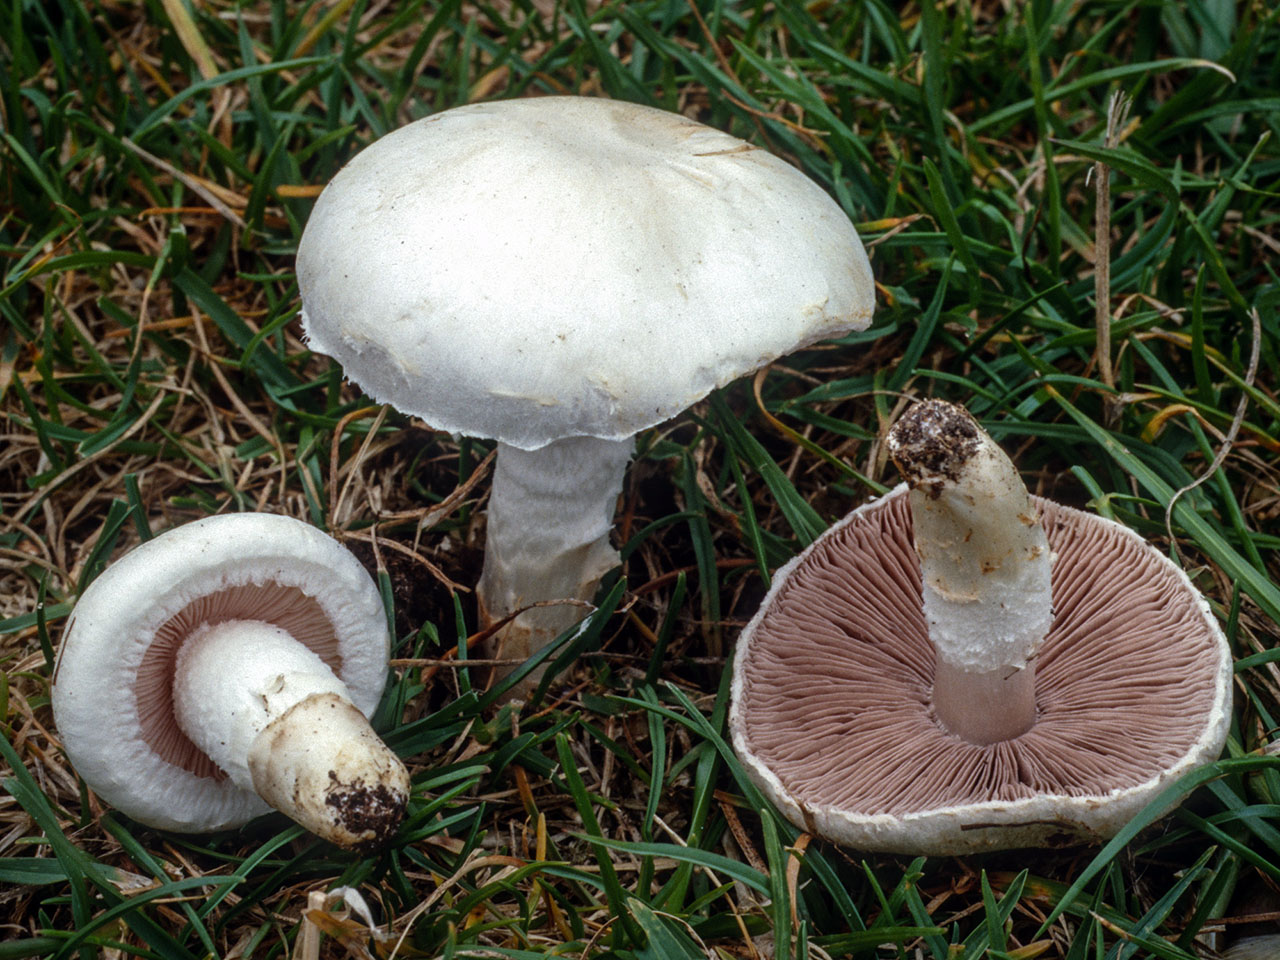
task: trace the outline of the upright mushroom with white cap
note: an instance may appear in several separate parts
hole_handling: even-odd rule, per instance
[[[182,832],[207,832],[239,825],[275,807],[319,835],[341,846],[368,850],[389,841],[403,817],[410,787],[406,768],[368,726],[388,675],[389,636],[379,591],[360,563],[331,537],[289,516],[230,514],[201,519],[144,542],[108,568],[85,590],[69,619],[54,672],[52,706],[63,746],[81,776],[102,798],[141,823]]]
[[[1230,721],[1231,656],[1216,620],[1183,572],[1125,526],[1027,494],[1011,462],[962,407],[928,400],[911,408],[889,434],[889,448],[908,484],[854,511],[778,572],[762,607],[737,641],[730,718],[734,746],[753,780],[791,820],[808,831],[861,849],[905,853],[950,854],[1029,845],[1057,845],[1113,835],[1175,779],[1220,753]]]
[[[615,505],[636,432],[673,416],[714,389],[800,347],[870,324],[875,292],[867,256],[847,216],[827,194],[792,166],[755,146],[676,114],[601,98],[550,97],[469,105],[445,111],[396,130],[360,153],[325,187],[299,244],[297,267],[306,335],[369,394],[438,428],[499,441],[489,506],[485,565],[479,588],[482,608],[493,621],[538,601],[588,598],[618,556],[609,539]],[[505,633],[505,654],[526,657],[582,616],[575,605],[529,609]]]

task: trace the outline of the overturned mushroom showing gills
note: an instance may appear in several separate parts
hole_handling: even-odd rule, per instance
[[[403,819],[410,783],[404,766],[371,729],[366,718],[377,705],[386,679],[389,638],[380,594],[361,564],[332,538],[292,517],[234,513],[195,521],[140,545],[106,570],[86,589],[69,619],[55,671],[52,703],[63,746],[82,777],[103,799],[142,823],[187,833],[232,828],[274,807],[329,841],[349,848],[372,849],[388,841]]]
[[[1061,845],[1111,836],[1178,777],[1219,755],[1230,719],[1231,656],[1215,618],[1182,571],[1130,530],[1106,519],[1028,495],[990,440],[963,410],[920,406],[890,442],[908,483],[852,512],[777,573],[767,598],[737,643],[730,722],[735,747],[754,782],[792,821],[805,830],[860,849],[913,854],[954,854],[1031,845]],[[1051,553],[1051,602],[1040,587],[1045,545]]]
[[[498,440],[479,597],[492,622],[540,600],[590,599],[602,575],[619,560],[609,539],[615,506],[636,433],[680,412],[713,389],[801,347],[869,325],[875,301],[870,265],[848,217],[825,192],[796,169],[762,149],[677,114],[600,98],[555,97],[466,105],[417,121],[376,141],[337,174],[316,203],[299,246],[297,265],[305,331],[313,348],[336,358],[365,392],[442,430]],[[504,632],[503,655],[526,658],[584,615],[579,604],[527,610]]]

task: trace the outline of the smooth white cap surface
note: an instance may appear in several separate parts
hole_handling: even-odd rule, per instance
[[[52,706],[64,748],[81,776],[104,800],[138,821],[167,829],[202,832],[238,825],[271,809],[257,795],[222,776],[196,772],[157,753],[156,743],[167,743],[170,757],[181,759],[193,748],[174,747],[177,728],[171,701],[157,710],[150,693],[167,694],[163,674],[181,646],[173,625],[195,628],[206,618],[276,620],[281,609],[308,630],[290,629],[295,638],[317,650],[348,688],[353,704],[367,716],[376,708],[386,679],[389,638],[382,600],[370,576],[350,552],[326,534],[291,517],[249,513],[209,517],[178,527],[142,544],[109,567],[84,592],[67,623],[54,673]],[[236,611],[229,606],[247,603],[253,609]],[[157,656],[158,645],[170,648],[164,656]]]
[[[678,413],[710,391],[802,346],[869,325],[875,292],[867,256],[847,216],[823,190],[787,162],[755,146],[674,113],[617,101],[574,96],[470,104],[421,119],[378,140],[353,159],[327,186],[312,212],[297,253],[305,332],[314,348],[335,358],[367,393],[439,428],[533,450],[568,435],[620,440]]]

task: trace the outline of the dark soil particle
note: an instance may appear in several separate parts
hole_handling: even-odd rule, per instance
[[[912,488],[924,486],[934,498],[941,494],[940,477],[955,482],[962,468],[980,445],[981,429],[973,418],[963,407],[940,400],[925,400],[915,404],[892,427],[888,436],[891,456],[903,477]]]
[[[397,794],[381,784],[371,787],[358,784],[333,788],[326,798],[326,804],[336,809],[338,821],[354,836],[365,838],[353,847],[360,853],[370,853],[384,846],[394,837],[406,813],[406,798]]]

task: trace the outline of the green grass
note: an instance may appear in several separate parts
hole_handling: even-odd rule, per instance
[[[777,957],[1195,958],[1238,896],[1280,879],[1280,761],[1259,752],[1276,738],[1280,544],[1280,357],[1280,8],[1263,0],[892,3],[543,2],[369,4],[13,0],[0,9],[0,637],[4,786],[0,830],[0,956],[289,957],[310,890],[358,886],[393,939],[379,942],[354,918],[328,924],[322,955],[358,949],[433,957]],[[437,435],[391,411],[382,416],[300,343],[292,256],[316,188],[367,142],[412,119],[472,100],[555,92],[608,95],[681,111],[779,152],[832,193],[869,242],[882,293],[874,327],[782,362],[759,385],[739,383],[641,437],[619,513],[626,579],[607,585],[582,653],[555,676],[539,709],[499,710],[461,661],[477,625],[470,591],[453,591],[425,565],[468,587],[478,576],[486,480],[432,512],[481,467],[490,444]],[[1172,496],[1208,470],[1244,397],[1241,429],[1220,467],[1171,512],[1178,553],[1222,620],[1238,658],[1235,720],[1224,760],[1174,788],[1188,803],[1154,827],[1143,818],[1108,846],[956,858],[869,857],[802,837],[761,799],[726,744],[726,655],[776,569],[830,522],[895,480],[874,439],[915,394],[963,401],[1016,456],[1032,490],[1115,517],[1171,550],[1163,514]],[[51,658],[76,594],[114,556],[146,535],[213,511],[291,512],[341,536],[379,573],[397,625],[399,667],[376,721],[415,773],[411,817],[391,851],[360,861],[273,817],[208,839],[163,835],[100,807],[59,752],[47,702]],[[1116,401],[1094,365],[1094,256],[1108,250]],[[1099,160],[1111,167],[1111,236],[1097,243],[1090,171]],[[1134,98],[1117,146],[1104,145],[1107,102],[1116,89]],[[1255,313],[1261,334],[1257,374],[1248,374]]]

